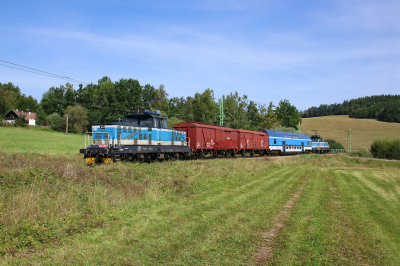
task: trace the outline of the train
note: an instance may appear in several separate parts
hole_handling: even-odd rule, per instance
[[[329,145],[318,135],[310,136],[305,134],[264,129],[256,131],[229,128],[222,126],[190,121],[178,123],[172,127],[168,126],[167,117],[161,115],[160,111],[152,111],[143,107],[135,109],[131,114],[125,115],[125,122],[117,122],[97,124],[92,126],[92,132],[85,132],[85,147],[80,152],[88,164],[112,163],[118,161],[143,162],[150,162],[158,160],[172,160],[185,159],[193,157],[203,158],[208,155],[215,157],[222,156],[229,157],[259,154],[259,156],[270,155],[287,155],[309,153],[328,153]]]

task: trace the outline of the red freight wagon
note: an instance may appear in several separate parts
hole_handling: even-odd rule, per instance
[[[183,122],[175,125],[173,129],[185,131],[187,133],[188,141],[192,150],[193,155],[197,155],[201,157],[207,154],[212,154],[215,156],[223,154],[227,156],[228,155],[233,155],[237,152],[238,144],[238,135],[237,130],[221,126],[213,125],[204,123],[196,122]]]
[[[238,153],[240,153],[243,157],[246,153],[250,153],[251,157],[254,153],[260,154],[261,156],[268,152],[269,149],[268,134],[262,132],[258,132],[247,130],[238,129],[237,131],[239,135],[238,140],[239,138]]]

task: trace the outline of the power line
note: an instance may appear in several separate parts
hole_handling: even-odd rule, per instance
[[[17,64],[3,60],[0,59],[0,61],[5,63],[13,65],[18,66],[18,67],[9,66],[9,65],[0,64],[0,65],[16,69],[24,71],[42,75],[60,79],[67,80],[73,82],[78,82],[84,84],[90,84],[90,83],[66,77],[48,72],[25,66]],[[21,67],[23,68],[27,68],[25,69],[21,69]]]

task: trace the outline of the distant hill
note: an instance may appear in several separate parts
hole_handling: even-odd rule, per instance
[[[329,116],[309,118],[304,118],[301,127],[302,132],[308,134],[313,134],[312,130],[318,130],[318,134],[327,139],[333,139],[341,143],[347,149],[348,135],[345,131],[352,130],[352,149],[358,149],[365,146],[369,150],[374,139],[381,138],[400,139],[400,124],[394,123],[381,122],[374,119],[362,119],[350,118],[346,115],[338,115],[334,116]]]
[[[342,104],[337,103],[328,105],[326,104],[322,104],[318,107],[312,107],[299,113],[304,118],[316,117],[332,115],[349,115],[350,118],[376,118],[380,121],[400,123],[400,95],[377,95],[362,97],[356,99],[346,100]]]

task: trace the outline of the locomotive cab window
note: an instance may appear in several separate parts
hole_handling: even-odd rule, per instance
[[[138,126],[139,124],[139,123],[138,119],[134,118],[128,118],[127,117],[126,122],[134,124],[134,126]]]
[[[145,127],[154,127],[153,120],[153,118],[143,118],[145,119],[141,119],[140,122],[140,126]]]

